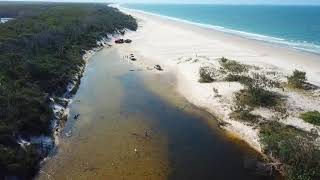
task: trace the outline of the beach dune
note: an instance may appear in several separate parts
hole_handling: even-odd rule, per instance
[[[153,67],[156,63],[162,66],[165,71],[171,71],[177,76],[177,90],[192,103],[206,109],[211,112],[219,118],[231,124],[225,127],[245,140],[257,150],[261,151],[257,130],[238,121],[231,120],[228,115],[231,111],[233,94],[243,87],[238,83],[228,83],[218,82],[209,84],[199,83],[199,67],[205,64],[214,64],[218,58],[225,57],[229,59],[234,59],[243,63],[276,70],[285,74],[289,74],[295,69],[306,71],[309,82],[320,86],[320,57],[319,55],[301,51],[257,40],[250,39],[208,28],[198,26],[179,21],[134,10],[118,7],[122,11],[135,17],[138,21],[139,27],[137,32],[128,33],[127,37],[133,40],[133,42],[128,49],[121,53],[125,54],[134,53],[138,58],[137,65],[145,67]],[[299,124],[309,131],[313,126],[299,121]],[[213,92],[213,88],[217,89],[222,98],[215,98]],[[315,103],[309,110],[318,110],[316,106],[320,103]]]

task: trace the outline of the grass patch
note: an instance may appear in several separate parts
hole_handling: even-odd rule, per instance
[[[306,112],[301,114],[300,117],[302,119],[307,122],[315,125],[320,126],[320,112],[316,111],[309,111],[311,112]]]
[[[313,144],[313,137],[307,133],[300,130],[294,129],[296,128],[286,126],[278,122],[275,121],[266,123],[261,126],[260,135],[261,141],[264,147],[264,151],[271,156],[278,159],[284,163],[284,168],[288,178],[294,180],[311,180],[320,178],[320,152],[318,148]]]
[[[233,60],[230,60],[226,58],[222,57],[220,60],[220,65],[226,70],[230,72],[238,74],[248,72],[248,66],[245,65]]]

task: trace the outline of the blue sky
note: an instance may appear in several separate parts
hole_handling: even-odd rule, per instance
[[[305,4],[320,5],[320,0],[29,0],[32,1],[48,1],[69,2],[108,2],[129,3],[133,3],[137,2],[142,3],[204,3],[225,4],[293,4],[298,5]],[[12,0],[8,0],[6,1],[10,1]]]

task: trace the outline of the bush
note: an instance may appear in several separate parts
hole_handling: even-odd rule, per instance
[[[200,67],[199,72],[200,78],[199,82],[206,83],[210,83],[214,81],[213,76],[214,76],[213,71],[213,69],[207,66],[203,66],[205,67]]]
[[[301,114],[300,117],[302,119],[307,122],[315,125],[320,126],[320,112],[316,111],[309,111],[311,112],[306,112]]]
[[[236,61],[227,59],[223,57],[220,60],[220,65],[226,70],[230,72],[238,74],[246,72],[248,72],[248,68],[247,66]]]
[[[266,123],[261,126],[260,135],[261,140],[265,152],[273,157],[278,159],[285,164],[284,166],[289,179],[298,180],[315,180],[320,178],[320,152],[317,148],[313,143],[314,138],[308,134],[304,132],[291,127],[286,126],[278,122],[275,121]]]
[[[233,111],[230,115],[230,117],[234,119],[243,121],[248,122],[252,124],[254,124],[258,122],[260,117],[262,116],[252,114],[250,109],[247,108],[242,106],[243,107],[237,107],[236,110]]]
[[[276,88],[280,88],[281,86],[280,82],[270,79],[267,78],[264,74],[254,73],[253,72],[252,77],[253,80],[248,83],[252,83],[250,84],[245,84],[250,87],[250,85],[252,86],[265,87]]]
[[[233,82],[239,82],[244,85],[250,88],[252,86],[264,88],[265,87],[281,87],[280,82],[268,79],[265,75],[257,73],[253,73],[252,76],[252,78],[246,75],[228,74],[225,78],[224,80],[226,81]]]
[[[288,77],[287,78],[289,86],[290,86],[294,88],[304,88],[306,83],[307,78],[306,77],[306,72],[301,71],[297,70],[294,70],[292,75]]]
[[[273,107],[279,105],[282,99],[281,98],[279,94],[269,91],[264,88],[269,87],[271,87],[280,86],[278,82],[271,80],[269,80],[265,75],[257,74],[259,73],[254,73],[252,78],[248,76],[230,75],[226,78],[229,80],[237,80],[241,83],[246,86],[246,89],[240,91],[240,92],[236,93],[236,102],[237,106],[264,107]]]
[[[273,107],[279,105],[281,102],[281,96],[273,92],[266,90],[262,88],[250,88],[248,89],[242,90],[235,95],[236,103],[239,106],[261,107]]]
[[[238,82],[242,84],[247,85],[251,84],[253,80],[251,77],[244,75],[228,74],[225,78],[224,80],[230,82]]]

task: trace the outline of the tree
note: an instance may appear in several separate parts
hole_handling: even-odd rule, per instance
[[[301,71],[297,70],[294,70],[292,75],[288,77],[287,76],[288,84],[294,88],[304,88],[307,80],[306,76],[306,72]]]

